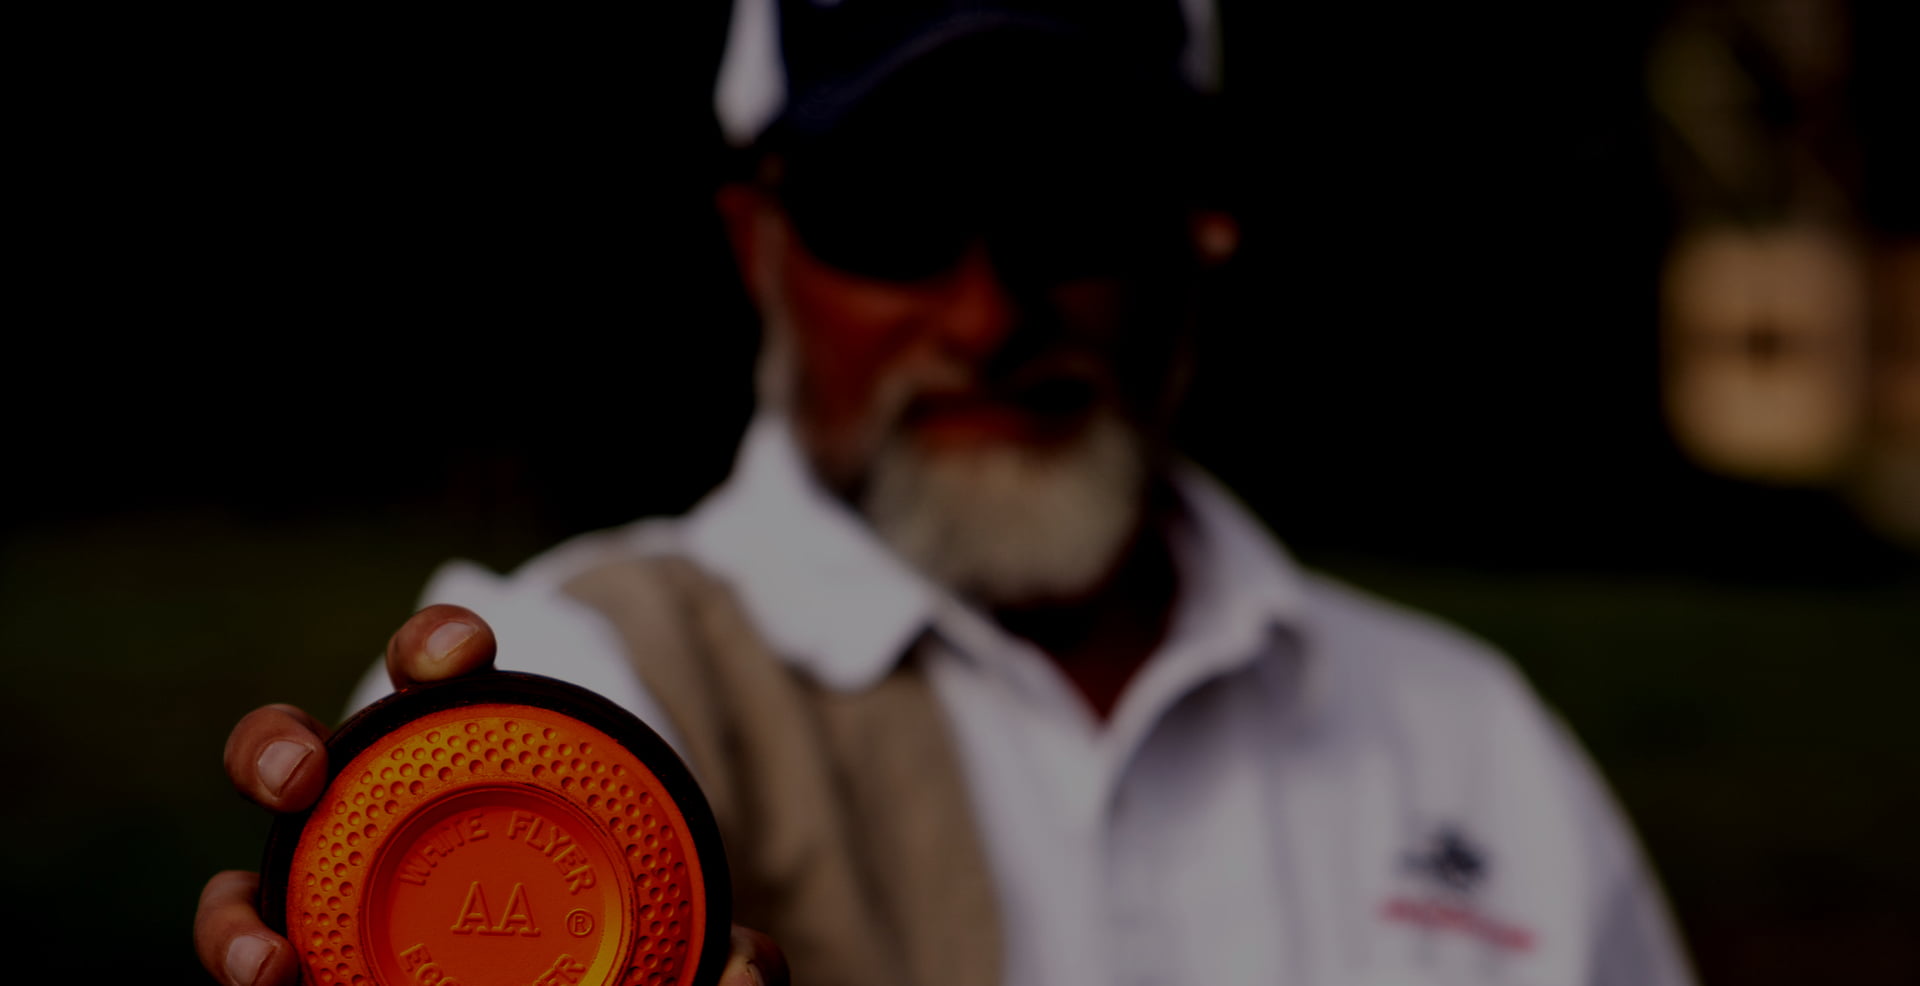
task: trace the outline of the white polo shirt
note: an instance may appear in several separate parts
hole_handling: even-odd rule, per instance
[[[1247,512],[1205,474],[1183,467],[1174,480],[1187,510],[1172,544],[1181,588],[1170,634],[1102,722],[1045,654],[921,578],[813,480],[781,419],[764,416],[751,424],[732,477],[683,519],[645,522],[572,540],[503,578],[468,563],[449,563],[434,577],[424,600],[469,606],[497,631],[501,667],[553,675],[601,692],[673,739],[670,722],[644,690],[605,619],[560,592],[570,578],[619,549],[682,554],[731,584],[765,638],[786,661],[833,689],[858,690],[879,680],[915,640],[931,630],[930,683],[949,717],[1002,910],[1006,986],[1135,986],[1187,984],[1662,986],[1692,981],[1657,888],[1622,817],[1585,756],[1502,657],[1459,632],[1298,568]],[[377,666],[356,693],[356,708],[389,690]]]

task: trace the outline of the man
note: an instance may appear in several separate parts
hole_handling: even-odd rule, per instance
[[[632,710],[674,739],[714,798],[734,867],[742,921],[784,945],[798,983],[1686,983],[1688,975],[1645,864],[1589,765],[1500,657],[1450,631],[1297,569],[1231,497],[1167,446],[1186,370],[1186,322],[1203,268],[1231,250],[1231,222],[1201,208],[1194,170],[1195,31],[1175,5],[845,3],[741,8],[721,85],[723,124],[755,146],[754,176],[720,196],[740,270],[766,321],[759,414],[728,482],[686,518],[583,537],[506,578],[451,565],[389,644],[387,670],[396,686],[502,663],[582,683]],[[270,706],[237,726],[226,757],[235,785],[272,809],[310,805],[326,777],[320,725],[296,710]],[[223,874],[207,886],[195,940],[211,973],[233,983],[291,982],[293,950],[258,922],[248,874]],[[691,696],[657,675],[660,649],[678,646],[735,669],[770,654],[748,688]],[[824,759],[820,797],[782,797],[763,778],[799,746]],[[855,831],[812,832],[805,867],[779,856],[786,818],[823,811]],[[742,932],[728,982],[784,977],[769,940]],[[834,717],[883,705],[888,728],[842,743]],[[764,722],[761,684],[811,712],[802,724]],[[910,827],[920,854],[886,858],[890,838]],[[949,778],[955,810],[916,808],[937,799]],[[785,68],[753,76],[770,63],[777,29]],[[377,698],[388,675],[375,675],[356,700]],[[727,746],[701,724],[726,719]]]

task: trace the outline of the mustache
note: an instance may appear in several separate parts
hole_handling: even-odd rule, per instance
[[[940,363],[912,375],[905,374],[884,383],[876,403],[882,420],[897,421],[919,409],[970,403],[997,403],[1048,411],[1070,411],[1114,395],[1115,385],[1107,363],[1087,353],[1063,351],[1028,360],[1016,366],[984,372],[949,363]]]

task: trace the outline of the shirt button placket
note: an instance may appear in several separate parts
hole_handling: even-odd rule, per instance
[[[1158,882],[1144,836],[1142,813],[1138,795],[1130,791],[1123,774],[1106,803],[1102,828],[1108,878],[1106,901],[1110,954],[1113,958],[1114,981],[1125,986],[1161,986],[1170,982],[1165,973],[1166,949],[1172,939],[1159,924],[1156,888]]]

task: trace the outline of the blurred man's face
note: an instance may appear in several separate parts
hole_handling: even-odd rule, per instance
[[[822,482],[863,512],[886,541],[940,582],[991,605],[1020,605],[1083,596],[1109,575],[1138,528],[1148,476],[1159,466],[1180,370],[1188,272],[1184,243],[1161,242],[1186,230],[1154,227],[1154,235],[1050,227],[1047,215],[1020,218],[1021,243],[999,250],[996,235],[967,236],[931,253],[923,242],[835,243],[831,233],[812,237],[789,209],[762,197],[747,263],[767,325],[762,395],[785,405],[801,442]]]
[[[1149,480],[1161,464],[1182,358],[1194,256],[1168,90],[1124,83],[1097,60],[1064,61],[1065,49],[996,37],[987,47],[952,46],[895,76],[828,132],[797,141],[770,166],[752,209],[733,208],[735,237],[767,326],[762,397],[784,406],[822,483],[860,511],[898,552],[947,587],[991,606],[1018,606],[1085,598],[1113,573],[1140,527]],[[739,213],[757,216],[744,236]]]

